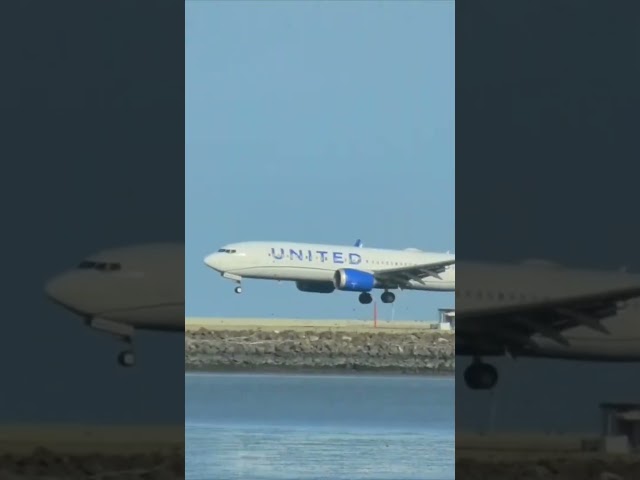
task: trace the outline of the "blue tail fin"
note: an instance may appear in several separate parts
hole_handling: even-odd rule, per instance
[[[363,246],[363,244],[361,240],[359,239],[355,242],[354,246],[356,247],[360,247],[359,248]]]

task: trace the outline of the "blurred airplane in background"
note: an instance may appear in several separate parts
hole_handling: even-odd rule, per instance
[[[89,327],[108,333],[125,342],[129,346],[118,355],[118,362],[123,366],[132,366],[136,363],[133,341],[135,329],[177,332],[184,332],[184,244],[161,243],[110,249],[88,256],[75,267],[52,278],[45,286],[45,292],[50,299],[83,319]]]
[[[469,388],[476,390],[491,390],[498,382],[498,372],[494,366],[484,362],[481,358],[491,356],[531,357],[597,361],[640,361],[640,301],[634,298],[640,296],[640,275],[633,275],[623,271],[611,272],[566,268],[547,262],[532,261],[521,264],[461,263],[463,281],[456,291],[456,356],[473,356],[473,363],[464,371],[465,382]]]

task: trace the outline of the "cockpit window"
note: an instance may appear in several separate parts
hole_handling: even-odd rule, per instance
[[[121,270],[121,263],[105,262],[97,262],[85,260],[79,263],[77,267],[79,269],[89,269],[103,271],[114,271]]]
[[[218,252],[225,253],[236,253],[236,250],[234,249],[226,249],[222,248],[218,250]]]

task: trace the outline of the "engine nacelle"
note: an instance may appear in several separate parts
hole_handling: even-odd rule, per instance
[[[374,287],[376,283],[375,277],[370,273],[352,269],[338,269],[334,275],[334,284],[335,288],[344,291],[367,292],[371,291]]]
[[[297,281],[296,284],[297,287],[300,291],[314,293],[327,293],[325,294],[334,293],[335,289],[334,285],[330,282],[307,282]]]

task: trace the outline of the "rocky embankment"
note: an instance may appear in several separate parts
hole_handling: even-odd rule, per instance
[[[640,479],[640,458],[619,457],[621,458],[570,458],[522,461],[486,462],[478,460],[456,460],[456,480],[509,480],[514,479],[547,480],[635,480]]]
[[[185,333],[185,370],[239,370],[364,371],[388,371],[408,373],[453,373],[455,368],[455,342],[453,333],[427,329],[412,331],[386,331],[370,329],[363,331],[335,330],[221,329],[199,328]]]
[[[176,451],[172,453],[163,452],[143,454],[119,455],[93,454],[77,454],[73,455],[57,453],[43,448],[37,448],[30,454],[10,454],[6,453],[0,456],[0,478],[4,480],[33,479],[61,480],[65,479],[120,479],[125,480],[132,479],[166,480],[184,478],[184,451]]]

